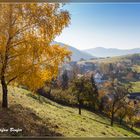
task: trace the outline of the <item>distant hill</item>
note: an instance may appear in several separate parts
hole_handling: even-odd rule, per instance
[[[72,58],[71,56],[72,61],[78,61],[82,58],[86,60],[93,58],[95,57],[90,54],[86,52],[81,51],[77,49],[74,47],[70,46],[66,44],[64,44],[60,42],[53,42],[56,44],[61,44],[59,45],[64,46],[68,48],[68,51],[69,49],[72,53]]]
[[[130,49],[125,50],[113,48],[108,48],[100,47],[96,47],[98,48],[93,48],[85,50],[83,51],[86,52],[96,57],[109,57],[118,56],[131,54],[140,53],[140,48]]]

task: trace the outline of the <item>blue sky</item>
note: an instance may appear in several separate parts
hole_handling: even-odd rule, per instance
[[[69,27],[65,28],[60,36],[55,39],[57,41],[62,42],[75,47],[82,50],[83,49],[93,48],[97,47],[114,48],[127,49],[136,48],[140,48],[140,4],[88,4],[72,3],[70,4],[66,4],[63,8],[69,11],[71,15],[71,23]]]

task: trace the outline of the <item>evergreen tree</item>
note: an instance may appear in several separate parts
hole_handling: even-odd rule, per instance
[[[99,94],[98,93],[98,89],[94,79],[93,73],[91,76],[92,92],[91,94],[92,94],[91,98],[92,96],[91,100],[94,111],[95,110],[98,108],[99,104],[98,96]]]
[[[67,73],[67,69],[66,71],[65,69],[62,75],[62,89],[64,90],[68,88],[69,78]]]

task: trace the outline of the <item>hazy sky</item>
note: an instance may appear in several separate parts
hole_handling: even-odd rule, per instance
[[[79,49],[85,49],[97,47],[114,48],[126,49],[135,48],[140,48],[140,4],[84,4],[75,3],[71,4],[64,5],[64,9],[66,9],[70,12],[71,16],[71,23],[69,27],[65,28],[60,36],[56,38],[56,41],[62,42],[75,47]]]

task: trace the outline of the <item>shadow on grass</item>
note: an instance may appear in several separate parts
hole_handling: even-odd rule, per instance
[[[120,122],[116,120],[115,122],[114,120],[114,124],[115,124],[119,127],[124,129],[137,135],[140,136],[140,132],[137,132],[137,131],[133,129],[124,122],[121,126],[119,123]],[[102,113],[96,112],[96,114],[100,116],[102,119],[106,119],[110,122],[110,118],[107,117],[107,115]],[[105,123],[97,120],[96,119],[94,120],[100,123],[105,124],[106,124],[106,125],[111,127],[110,123]],[[94,113],[95,113],[95,112],[94,111]],[[92,118],[91,117],[91,119],[92,119]]]
[[[95,119],[88,117],[90,119],[101,124],[108,125],[109,125],[109,124]]]
[[[138,132],[127,125],[125,124],[121,125],[117,122],[114,123],[117,124],[119,127],[124,129],[137,135],[140,136],[140,132]],[[107,123],[101,121],[88,117],[90,119],[96,122],[106,125],[111,127],[111,125]],[[101,117],[101,116],[100,115],[100,117]]]
[[[39,95],[37,96],[39,97],[40,95],[40,99],[39,99],[36,97],[32,97],[38,100],[42,99],[42,103],[43,102],[45,101],[46,103],[45,99],[43,98],[47,98],[47,103],[51,104],[51,105],[55,105],[56,104],[52,104],[53,103],[49,102],[49,100],[57,103],[64,106],[75,108],[77,108],[77,106],[75,105],[72,106],[68,104],[62,102],[58,102],[60,101],[54,99],[53,97],[49,97],[45,92],[46,91],[40,91]],[[100,111],[96,111],[91,109],[89,109],[85,107],[82,108],[84,109],[91,112],[92,113],[94,113],[99,116],[103,119],[105,119],[110,122],[110,118],[104,113],[103,112],[101,113]],[[130,128],[129,126],[125,125],[119,125],[117,121],[113,122],[119,126],[119,127],[124,129],[137,135],[140,135],[140,133],[135,130]],[[90,119],[101,124],[103,124],[107,126],[111,126],[110,123],[107,123],[93,118],[87,117]],[[74,113],[70,111],[69,111],[67,112]],[[86,117],[88,116],[83,116]],[[30,94],[29,96],[31,96]],[[41,97],[42,95],[42,98]],[[58,108],[58,105],[57,106]]]
[[[49,122],[43,122],[41,118],[36,115],[34,111],[29,108],[23,108],[20,104],[16,104],[11,106],[9,107],[11,108],[5,109],[0,108],[0,128],[4,128],[9,130],[10,128],[21,129],[22,129],[22,132],[17,132],[19,133],[14,132],[10,132],[10,131],[2,133],[3,132],[0,132],[0,136],[63,136],[59,133],[57,133],[55,132],[50,130],[49,127],[54,125],[49,124]]]
[[[133,129],[129,126],[125,124],[121,125],[118,126],[124,129],[137,135],[140,136],[140,132],[137,131]]]

